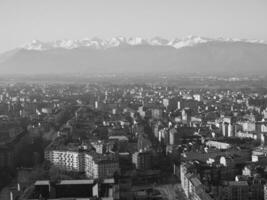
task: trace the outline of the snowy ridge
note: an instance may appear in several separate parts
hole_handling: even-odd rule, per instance
[[[146,45],[157,46],[169,46],[177,49],[185,47],[191,47],[200,44],[217,41],[220,42],[239,42],[254,43],[267,44],[267,42],[262,40],[250,40],[244,39],[222,38],[218,38],[214,39],[202,37],[194,36],[188,36],[184,38],[180,39],[177,38],[170,40],[158,37],[155,37],[151,39],[146,39],[139,37],[134,37],[128,38],[120,36],[118,37],[114,37],[108,40],[97,38],[88,39],[88,38],[83,39],[79,40],[59,40],[52,42],[43,42],[38,40],[34,40],[31,42],[22,46],[21,49],[41,51],[53,49],[57,48],[68,49],[72,49],[85,47],[89,48],[98,49],[105,49],[117,47],[125,45],[128,46]]]

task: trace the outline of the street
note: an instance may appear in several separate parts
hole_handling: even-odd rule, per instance
[[[159,191],[162,195],[164,199],[171,200],[188,200],[183,192],[180,184],[167,184],[165,185],[160,185],[155,187],[155,189]]]

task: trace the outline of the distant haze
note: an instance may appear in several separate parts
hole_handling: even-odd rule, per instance
[[[267,0],[157,0],[27,0],[23,1],[19,0],[0,0],[0,52],[15,48],[34,39],[45,41],[51,41],[59,39],[80,39],[86,37],[90,38],[97,36],[104,38],[109,38],[120,35],[128,37],[135,36],[140,36],[146,38],[151,38],[155,36],[161,36],[170,39],[176,37],[181,38],[188,35],[195,35],[211,37],[221,37],[242,38],[262,40],[267,40],[267,28],[266,24],[267,14]]]

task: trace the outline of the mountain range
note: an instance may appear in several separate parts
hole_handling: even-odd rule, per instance
[[[108,40],[97,38],[77,40],[59,40],[52,42],[44,42],[36,40],[0,55],[0,73],[5,74],[19,73],[28,74],[40,74],[89,73],[137,73],[141,74],[152,73],[180,73],[227,74],[267,74],[267,42],[264,41],[254,40],[223,38],[217,38],[213,39],[203,37],[189,36],[181,39],[174,39],[170,40],[158,37],[150,39],[146,39],[139,37],[132,38],[120,37],[115,37]]]

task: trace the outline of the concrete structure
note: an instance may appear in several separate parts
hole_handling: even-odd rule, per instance
[[[211,141],[207,141],[206,144],[208,147],[214,147],[218,149],[227,149],[231,148],[231,145],[227,143],[223,142],[215,141],[209,140]]]
[[[233,132],[233,127],[231,123],[225,122],[222,124],[222,133],[224,137],[230,137],[234,136],[233,134],[234,130]]]
[[[105,145],[103,141],[100,140],[98,141],[91,142],[91,144],[95,149],[97,153],[103,154],[105,151]]]
[[[152,163],[152,157],[151,152],[135,152],[132,156],[132,161],[134,165],[135,163],[136,169],[145,170],[151,169]]]
[[[33,187],[22,195],[19,199],[27,200],[27,199],[31,200],[44,199],[91,199],[94,197],[104,200],[112,200],[119,199],[119,194],[118,185],[116,185],[114,179],[104,179],[99,181],[92,179],[87,179],[85,180],[62,180],[56,183],[52,183],[48,180],[36,181]]]
[[[248,200],[249,198],[249,186],[247,182],[248,181],[238,181],[240,182],[234,181],[230,181],[228,186],[226,190],[224,191],[226,192],[225,196],[227,196],[229,200]]]
[[[60,150],[62,151],[56,150],[45,150],[45,159],[49,161],[54,165],[63,170],[69,171],[84,172],[87,177],[96,179],[100,178],[104,178],[113,177],[114,173],[119,173],[120,171],[119,164],[117,156],[110,154],[99,154],[93,151],[80,151]]]
[[[188,199],[197,200],[212,200],[211,196],[207,193],[206,193],[203,185],[200,181],[198,177],[194,174],[190,172],[189,171],[188,167],[189,169],[190,165],[186,163],[182,163],[180,166],[180,170],[181,184],[183,191],[184,189],[185,194]]]

